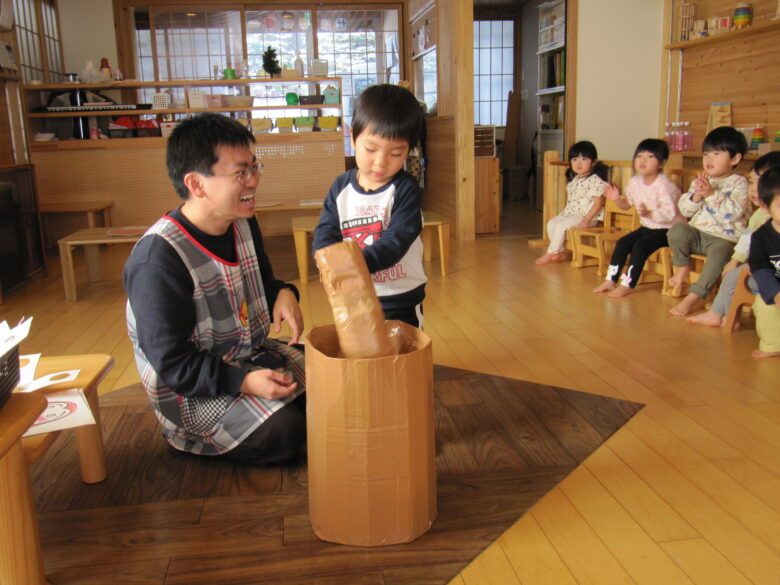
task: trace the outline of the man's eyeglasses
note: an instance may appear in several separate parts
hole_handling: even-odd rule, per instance
[[[243,170],[233,173],[223,174],[215,173],[211,176],[219,176],[234,177],[243,186],[245,186],[251,176],[258,177],[262,174],[264,167],[263,162],[257,161],[256,163]]]

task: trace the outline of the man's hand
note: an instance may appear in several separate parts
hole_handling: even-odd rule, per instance
[[[279,399],[288,396],[295,391],[298,385],[289,374],[280,373],[274,370],[266,369],[261,369],[247,373],[239,389],[241,393],[257,396],[268,399]]]
[[[298,343],[304,328],[303,317],[298,303],[294,293],[288,289],[282,289],[279,292],[273,308],[272,316],[273,324],[273,331],[278,334],[281,329],[281,321],[286,320],[290,327],[292,335],[288,345],[292,345]]]

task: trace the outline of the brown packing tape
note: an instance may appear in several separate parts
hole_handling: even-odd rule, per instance
[[[357,243],[350,239],[318,250],[314,256],[321,274],[321,279],[333,312],[338,337],[344,357],[357,358],[389,355],[393,352],[384,329],[384,316],[360,248]]]
[[[431,339],[420,330],[403,323],[392,321],[387,325],[400,328],[404,341],[400,355],[360,359],[338,358],[338,339],[334,325],[315,328],[308,334],[306,354],[309,510],[313,531],[322,540],[357,546],[378,546],[412,541],[427,531],[436,517],[435,449]]]

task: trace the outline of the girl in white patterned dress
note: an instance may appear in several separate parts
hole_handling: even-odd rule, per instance
[[[562,212],[547,222],[547,232],[550,242],[545,254],[535,260],[535,264],[540,265],[568,260],[569,256],[564,247],[566,232],[573,227],[586,228],[595,226],[603,215],[604,193],[607,183],[608,167],[599,161],[596,148],[590,141],[581,141],[574,144],[569,150],[568,155],[569,167],[566,172],[567,184],[567,204]]]

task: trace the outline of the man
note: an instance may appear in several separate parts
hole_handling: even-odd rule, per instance
[[[124,268],[124,282],[128,294],[127,315],[128,329],[142,381],[169,445],[178,450],[201,455],[218,455],[258,465],[273,465],[298,458],[305,450],[305,408],[303,352],[295,348],[304,327],[295,287],[275,279],[255,216],[255,192],[262,169],[254,154],[254,136],[236,121],[221,115],[208,113],[181,122],[168,139],[167,172],[184,203],[158,220],[136,244]],[[278,333],[282,321],[288,321],[293,337],[287,345],[268,338],[271,322]]]

